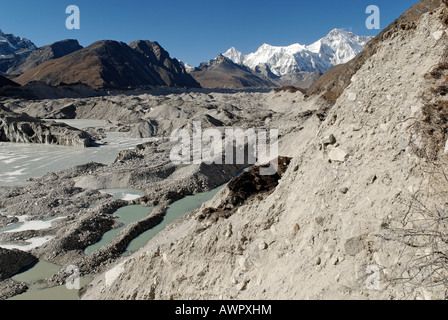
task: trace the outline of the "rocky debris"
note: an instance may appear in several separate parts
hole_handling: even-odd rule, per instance
[[[29,265],[38,259],[30,253],[17,250],[13,250],[5,249],[0,247],[0,281],[8,278]]]
[[[17,295],[21,294],[27,291],[28,287],[26,283],[20,282],[15,281],[11,279],[6,279],[8,280],[0,281],[0,300],[5,300]]]
[[[106,92],[102,90],[96,90],[89,86],[81,83],[72,84],[68,85],[64,84],[56,87],[50,86],[42,82],[34,81],[22,86],[16,84],[12,86],[3,87],[3,89],[0,84],[0,96],[16,99],[36,100],[47,99],[76,98],[94,97],[106,94]],[[56,119],[63,118],[71,118],[62,113],[60,116],[50,117]]]
[[[160,206],[153,209],[151,213],[145,218],[139,221],[134,222],[125,227],[114,239],[111,243],[95,251],[89,255],[81,257],[78,259],[71,259],[67,265],[76,265],[79,269],[81,275],[96,273],[104,268],[116,259],[120,257],[130,242],[144,232],[156,226],[162,222],[166,213],[167,207],[165,206]],[[51,285],[56,285],[65,283],[65,281],[70,274],[65,273],[67,268],[62,268],[62,271],[52,277],[47,281]]]
[[[137,253],[121,261],[96,277],[84,294],[83,299],[273,299],[395,299],[446,298],[445,277],[430,277],[431,283],[423,288],[406,280],[420,274],[421,270],[406,270],[409,261],[426,262],[434,247],[445,249],[432,241],[420,249],[384,237],[385,227],[396,224],[404,228],[403,233],[409,235],[416,220],[421,220],[421,213],[430,211],[437,218],[444,217],[446,204],[438,195],[446,193],[446,165],[438,162],[436,166],[425,163],[409,149],[397,150],[398,145],[413,135],[411,125],[416,116],[415,111],[423,107],[422,96],[434,97],[429,79],[424,78],[443,57],[446,51],[445,35],[437,41],[431,34],[446,29],[439,18],[445,7],[428,13],[437,1],[422,1],[394,25],[377,39],[378,43],[363,59],[346,66],[345,72],[332,80],[328,90],[335,89],[334,104],[322,119],[313,116],[295,126],[303,129],[287,131],[282,140],[287,142],[285,154],[294,154],[289,167],[271,194],[242,203],[235,214],[223,219],[197,221],[198,217],[227,200],[229,189],[225,188],[210,203],[164,230]],[[347,150],[353,153],[349,160],[330,166],[315,143],[331,134],[336,137],[340,146],[332,145],[328,149],[340,148],[344,153],[341,160],[346,159]],[[274,110],[283,110],[308,106],[305,100],[295,104],[276,105]],[[366,281],[372,274],[379,277],[379,291],[371,287]],[[298,116],[285,110],[282,116],[285,127]],[[411,222],[403,226],[403,217],[413,213]],[[350,186],[350,192],[343,194],[337,190]],[[422,195],[425,202],[415,201],[415,194]],[[112,271],[117,271],[110,282],[106,276]],[[438,218],[436,225],[447,228]],[[356,100],[349,96],[350,92],[356,93]],[[263,242],[269,246],[265,249],[259,246]],[[434,172],[442,172],[437,180]],[[432,231],[427,239],[434,240]]]
[[[347,193],[349,190],[349,188],[345,187],[344,187],[340,189],[340,192],[343,194],[347,194]]]
[[[0,214],[0,228],[2,228],[10,224],[15,223],[19,220],[18,219],[17,217],[6,216],[2,214]]]
[[[55,235],[55,239],[34,250],[34,253],[41,259],[58,264],[64,264],[67,258],[71,260],[74,255],[82,255],[83,250],[89,246],[95,244],[101,237],[104,233],[114,228],[119,226],[112,213],[123,206],[127,205],[127,201],[118,200],[114,200],[106,204],[92,208],[89,212],[84,212],[83,217],[79,217],[69,225],[63,228],[59,228]]]
[[[332,145],[336,144],[336,139],[333,134],[330,134],[330,135],[323,138],[322,142],[325,147],[328,145]]]
[[[55,144],[64,146],[85,147],[90,146],[92,142],[88,134],[80,130],[71,127],[65,124],[57,123],[47,123],[37,119],[28,116],[24,114],[17,114],[0,104],[0,141],[7,142],[32,143]]]

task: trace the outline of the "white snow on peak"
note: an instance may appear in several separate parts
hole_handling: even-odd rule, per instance
[[[182,64],[186,71],[188,73],[195,70],[195,67],[191,66],[189,63],[185,62],[179,60],[180,63]]]
[[[244,65],[254,70],[258,67],[263,66],[269,67],[270,71],[278,76],[282,76],[302,71],[314,72],[318,70],[324,73],[336,65],[348,62],[361,52],[366,44],[371,39],[370,37],[358,36],[350,32],[340,29],[333,29],[328,35],[308,46],[297,43],[287,46],[272,46],[268,44],[263,44],[256,52],[244,55],[233,47],[223,54],[226,57],[238,64]]]
[[[243,64],[244,60],[244,54],[232,47],[224,54],[223,55],[233,61],[234,63],[239,64]]]

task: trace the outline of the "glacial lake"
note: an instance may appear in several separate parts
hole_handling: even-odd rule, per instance
[[[10,300],[78,300],[78,290],[69,289],[64,285],[48,288],[43,280],[50,277],[61,269],[61,266],[56,265],[40,259],[38,263],[27,270],[14,276],[13,279],[25,282],[29,285],[28,291],[24,293],[11,298]],[[201,193],[194,195],[188,196],[175,202],[169,206],[165,217],[161,224],[143,233],[130,242],[122,256],[127,256],[137,251],[145,245],[155,236],[170,224],[179,218],[201,207],[202,204],[212,199],[225,185],[223,185],[208,192]],[[119,209],[115,214],[123,221],[128,224],[133,221],[137,221],[147,216],[150,212],[151,208],[139,206],[129,206]],[[105,233],[100,241],[94,245],[86,249],[87,254],[109,243],[114,237],[123,227]],[[116,197],[129,194],[137,194],[140,192],[135,190],[116,190]],[[94,278],[91,274],[80,278],[81,287],[86,285]],[[107,192],[111,190],[103,190]]]
[[[28,179],[40,177],[50,172],[56,172],[90,162],[109,164],[115,160],[120,151],[133,148],[138,144],[155,140],[154,138],[146,139],[133,139],[125,137],[122,133],[111,132],[107,133],[106,144],[89,148],[79,148],[50,145],[30,144],[0,143],[0,186],[10,186],[26,184]],[[10,300],[78,300],[78,290],[70,290],[64,285],[51,288],[47,288],[44,280],[50,277],[59,271],[62,267],[40,259],[34,266],[12,277],[16,280],[26,282],[29,286],[28,292],[15,296]],[[161,231],[177,219],[200,207],[203,203],[212,199],[225,185],[211,191],[186,197],[170,205],[162,223],[142,234],[130,242],[122,256],[127,256],[137,251]],[[137,206],[129,206],[119,209],[115,214],[118,219],[126,225],[144,218],[151,212],[152,208]],[[38,230],[48,228],[51,224],[52,218],[39,221],[28,221],[25,216],[17,223],[6,227],[2,232],[11,232],[16,229]],[[100,190],[112,195],[118,199],[132,200],[143,196],[142,191],[125,189]],[[105,233],[98,243],[86,249],[86,255],[109,243],[126,226],[124,226]],[[77,128],[105,126],[106,122],[95,120],[61,120]],[[31,244],[32,248],[52,239],[35,239]],[[88,284],[92,279],[91,274],[81,278],[81,286]],[[30,250],[22,246],[22,250]]]
[[[137,145],[145,142],[157,140],[154,138],[142,139],[130,138],[126,137],[124,133],[116,132],[109,132],[104,140],[105,143],[94,147],[84,148],[68,147],[53,145],[16,143],[0,142],[0,186],[13,186],[26,184],[28,179],[41,177],[50,172],[58,172],[72,167],[90,162],[96,162],[106,164],[113,163],[121,150],[132,149]],[[100,127],[106,124],[104,121],[94,120],[65,120],[57,122],[64,122],[80,129],[93,126]]]

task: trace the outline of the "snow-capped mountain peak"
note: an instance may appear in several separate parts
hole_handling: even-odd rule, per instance
[[[195,70],[196,68],[190,65],[189,63],[185,62],[179,60],[180,64],[183,66],[187,73],[189,73]]]
[[[313,72],[318,71],[324,73],[336,65],[348,62],[361,52],[366,44],[370,39],[370,37],[362,37],[341,29],[334,29],[323,38],[308,46],[297,43],[287,46],[272,46],[268,44],[263,44],[256,52],[244,55],[235,48],[230,49],[223,55],[236,63],[244,65],[254,70],[268,68],[274,75],[279,77],[300,72]]]
[[[223,55],[233,61],[234,63],[239,64],[243,64],[244,62],[244,57],[243,53],[232,47],[224,54]]]
[[[23,38],[14,36],[13,34],[5,34],[0,28],[0,55],[8,55],[24,49],[27,49],[31,51],[36,50],[37,48],[30,40]]]

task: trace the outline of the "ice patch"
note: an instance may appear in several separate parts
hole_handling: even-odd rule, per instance
[[[25,241],[29,244],[25,245],[4,244],[0,244],[0,247],[7,249],[17,249],[23,251],[29,251],[39,247],[46,243],[50,241],[55,237],[53,236],[45,236],[43,237],[39,237],[31,238]]]
[[[26,220],[30,217],[25,215],[23,216],[18,217],[19,221],[16,223],[12,225],[10,225],[4,228],[0,229],[0,233],[9,233],[25,231],[34,230],[44,230],[50,228],[52,224],[52,222],[58,220],[66,218],[64,217],[58,217],[50,220],[42,221],[28,221]],[[2,232],[1,230],[7,228],[9,228],[8,229]],[[13,229],[10,228],[13,227]]]
[[[141,196],[132,194],[125,194],[122,199],[123,200],[130,201],[135,200],[141,198]]]
[[[103,193],[111,195],[115,198],[121,200],[130,201],[135,200],[141,198],[144,194],[144,193],[138,190],[122,189],[103,189],[105,190],[100,190],[101,193]]]

